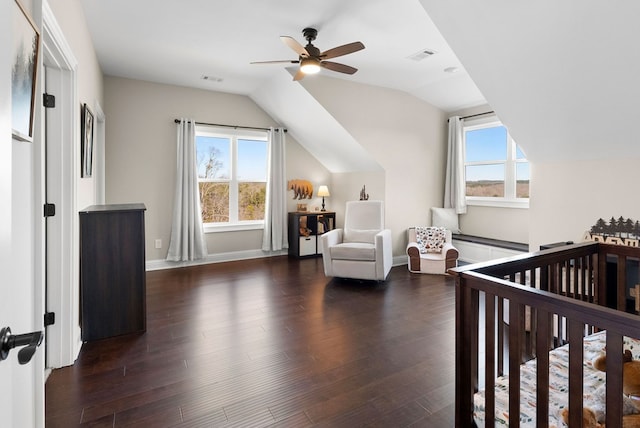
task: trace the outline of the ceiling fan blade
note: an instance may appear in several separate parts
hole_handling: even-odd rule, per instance
[[[325,68],[333,71],[348,74],[353,74],[358,71],[356,68],[344,64],[328,61],[323,61],[319,64]]]
[[[300,56],[310,56],[306,49],[298,42],[293,38],[289,36],[281,36],[280,38],[282,42],[293,50]]]
[[[329,59],[337,57],[356,52],[365,48],[364,43],[359,42],[354,42],[330,49],[324,52],[320,55],[321,59]]]
[[[305,76],[305,73],[301,71],[303,70],[298,69],[297,73],[294,75],[293,80],[296,81],[302,80]]]
[[[271,64],[286,63],[295,64],[299,63],[299,60],[274,60],[272,61],[258,61],[250,62],[250,64]]]

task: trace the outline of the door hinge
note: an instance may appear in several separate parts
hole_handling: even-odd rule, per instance
[[[55,108],[55,97],[56,96],[45,93],[43,95],[43,106],[46,108]]]
[[[55,313],[53,312],[49,312],[44,314],[44,326],[46,327],[55,324]]]
[[[50,217],[55,216],[55,204],[47,203],[45,203],[44,206],[44,217]]]

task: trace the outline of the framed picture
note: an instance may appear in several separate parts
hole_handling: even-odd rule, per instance
[[[14,138],[24,141],[33,141],[33,127],[34,119],[36,78],[38,66],[38,58],[40,35],[33,21],[19,2],[15,0],[12,15],[12,33],[13,33],[11,74],[12,96],[12,133]]]
[[[86,103],[82,106],[81,121],[81,134],[82,138],[81,145],[81,177],[91,177],[92,173],[93,137],[93,129],[94,117]]]

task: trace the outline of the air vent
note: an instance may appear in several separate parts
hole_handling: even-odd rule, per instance
[[[412,60],[415,61],[420,61],[425,59],[437,53],[435,50],[429,49],[423,49],[418,52],[407,57],[407,58]]]
[[[212,82],[219,83],[223,81],[223,78],[212,76],[204,75],[200,77],[202,78],[200,79],[210,81]]]

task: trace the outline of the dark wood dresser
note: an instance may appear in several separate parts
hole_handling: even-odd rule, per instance
[[[82,341],[91,341],[146,330],[146,280],[145,257],[145,232],[144,215],[146,206],[139,204],[95,205],[80,211],[80,281]]]

